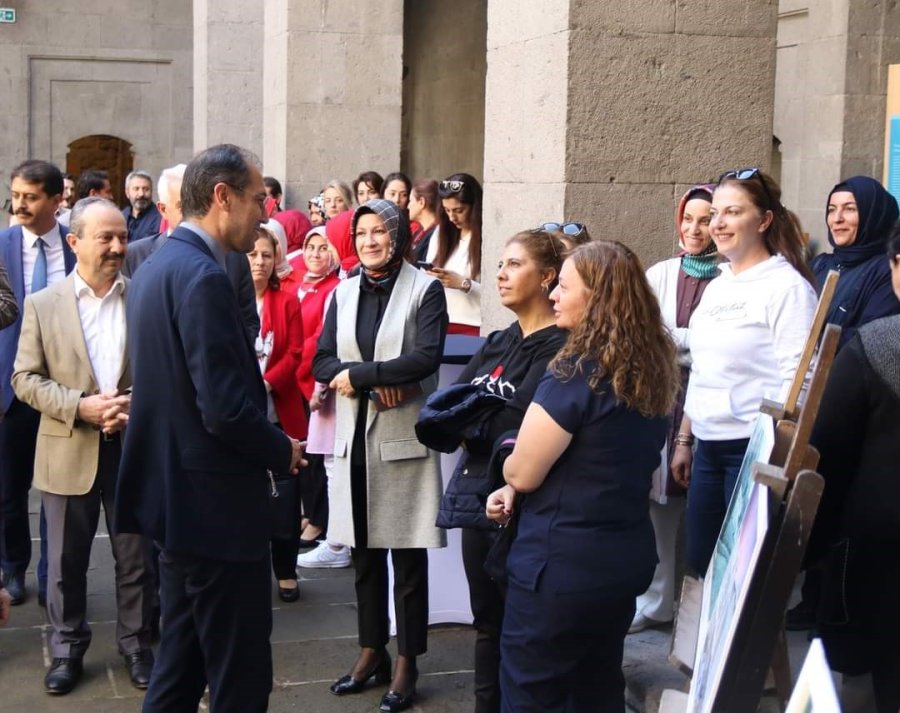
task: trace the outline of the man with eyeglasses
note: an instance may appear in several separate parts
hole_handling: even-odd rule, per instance
[[[265,218],[263,207],[266,196],[256,157],[234,145],[217,145],[198,154],[185,169],[181,189],[183,220],[156,255],[134,274],[127,305],[133,390],[120,470],[115,513],[118,531],[139,533],[153,539],[162,550],[159,561],[163,626],[158,656],[143,707],[144,713],[196,710],[208,683],[211,711],[265,712],[272,685],[270,555],[270,473],[296,473],[303,460],[303,446],[268,421],[265,390],[252,341],[246,339],[236,296],[225,272],[226,255],[248,253]]]

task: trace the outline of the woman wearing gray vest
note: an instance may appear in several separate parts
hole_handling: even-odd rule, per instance
[[[330,686],[337,696],[361,691],[370,678],[392,685],[381,701],[381,711],[400,711],[412,706],[417,676],[416,656],[426,651],[428,610],[427,549],[445,546],[445,533],[434,526],[442,490],[437,455],[418,442],[413,427],[426,397],[435,390],[448,320],[442,284],[403,261],[410,241],[409,221],[394,203],[376,198],[359,207],[352,217],[351,234],[361,267],[359,274],[344,281],[335,290],[313,364],[314,378],[336,390],[336,420],[333,474],[329,482],[329,538],[350,546],[356,574],[360,654],[349,673]],[[389,638],[387,550],[392,556],[397,631],[398,657],[392,679],[390,658],[385,648]]]

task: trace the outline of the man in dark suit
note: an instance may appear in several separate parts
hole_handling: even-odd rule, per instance
[[[125,424],[131,381],[127,356],[125,311],[128,283],[119,273],[128,241],[125,220],[115,204],[98,196],[80,200],[71,211],[72,232],[66,238],[77,258],[77,269],[65,279],[27,298],[12,383],[19,399],[42,413],[37,439],[34,486],[41,491],[47,526],[49,581],[47,615],[51,628],[49,646],[53,661],[45,677],[46,692],[59,695],[72,691],[83,673],[82,661],[91,641],[91,630],[87,622],[87,578],[90,556],[102,505],[105,511],[114,560],[117,609],[117,641],[133,684],[140,689],[148,686],[154,658],[150,646],[150,603],[154,595],[149,569],[150,543],[139,535],[118,533],[110,526],[121,446],[120,431]]]
[[[157,208],[168,225],[168,230],[130,243],[122,271],[125,276],[131,277],[141,264],[167,241],[169,236],[182,221],[182,216],[180,192],[186,164],[179,164],[163,171],[158,181],[158,197]],[[238,252],[229,252],[225,259],[226,272],[238,296],[242,317],[251,340],[255,340],[260,330],[259,314],[257,309],[255,292],[246,256]]]
[[[134,276],[127,305],[133,392],[120,472],[115,511],[117,531],[141,533],[155,540],[162,550],[160,568],[163,632],[158,657],[144,705],[144,713],[195,710],[208,683],[212,711],[265,712],[272,683],[269,550],[271,477],[266,471],[296,471],[302,461],[302,446],[267,421],[266,395],[253,346],[242,324],[237,299],[223,267],[227,253],[250,251],[262,220],[265,193],[256,157],[233,145],[219,145],[199,153],[186,168],[181,190],[184,221]]]
[[[0,561],[4,574],[3,578],[13,605],[24,603],[26,593],[24,576],[31,559],[31,536],[28,518],[28,493],[32,482],[36,440],[40,413],[16,399],[10,382],[21,329],[24,297],[64,278],[74,267],[76,258],[63,238],[70,231],[56,221],[55,215],[62,198],[63,176],[57,167],[45,161],[29,160],[16,167],[11,174],[12,209],[19,224],[0,232],[0,260],[5,264],[18,307],[19,317],[0,333],[0,405],[4,417],[0,422]],[[46,589],[46,578],[44,525],[42,516],[42,561],[39,567],[39,602],[44,603]]]

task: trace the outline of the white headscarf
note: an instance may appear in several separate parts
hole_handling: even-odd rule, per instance
[[[293,268],[288,261],[287,252],[287,237],[283,226],[277,220],[271,219],[261,226],[275,235],[279,245],[281,261],[275,266],[275,273],[280,280],[292,272]]]

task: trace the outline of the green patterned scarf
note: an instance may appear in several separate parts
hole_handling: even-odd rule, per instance
[[[699,279],[712,279],[718,275],[719,271],[718,267],[719,261],[719,257],[715,243],[711,242],[709,246],[704,252],[698,255],[692,255],[688,253],[684,253],[681,260],[681,269],[689,276]]]

